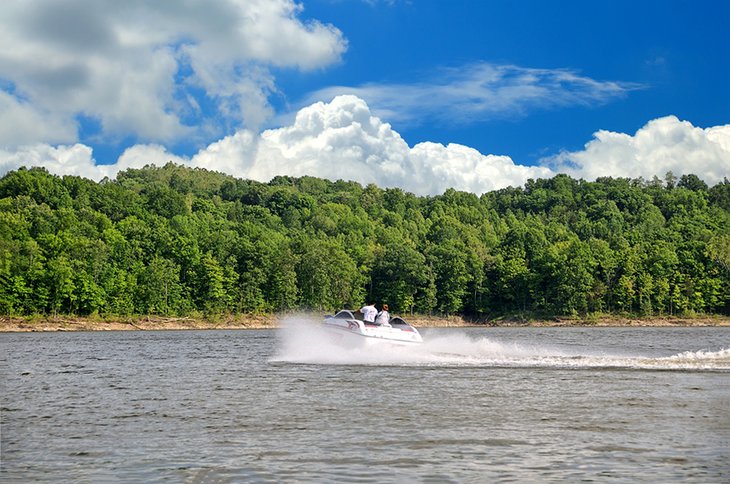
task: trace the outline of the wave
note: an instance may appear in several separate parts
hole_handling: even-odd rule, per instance
[[[425,338],[423,344],[416,346],[400,347],[384,344],[380,347],[356,348],[344,348],[332,341],[330,337],[316,322],[294,318],[282,324],[276,353],[270,361],[278,362],[336,365],[397,366],[453,367],[483,367],[596,368],[667,370],[730,370],[730,349],[688,351],[665,357],[612,354],[597,350],[584,349],[579,351],[546,345],[535,345],[503,342],[484,337],[473,338],[463,333],[456,333]]]
[[[722,349],[718,351],[709,351],[701,350],[692,352],[692,351],[683,352],[678,354],[663,358],[657,359],[662,362],[666,362],[672,365],[680,365],[711,364],[724,369],[730,368],[730,349]]]

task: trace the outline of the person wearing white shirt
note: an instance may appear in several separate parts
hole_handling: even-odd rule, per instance
[[[382,310],[378,313],[374,323],[384,326],[390,326],[389,322],[390,316],[388,310],[389,308],[387,304],[383,304]]]
[[[363,320],[366,322],[374,323],[378,312],[375,307],[375,303],[372,302],[360,308],[359,312],[363,314]]]

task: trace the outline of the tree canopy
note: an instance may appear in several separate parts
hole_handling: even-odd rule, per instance
[[[488,317],[524,311],[548,315],[625,312],[647,314],[730,313],[730,183],[727,179],[711,188],[693,174],[652,179],[601,178],[591,183],[561,174],[551,179],[529,180],[524,187],[511,187],[478,196],[453,190],[425,198],[398,189],[305,177],[276,177],[267,184],[170,163],[119,172],[116,180],[93,181],[75,176],[57,177],[40,168],[12,170],[0,179],[0,313],[12,315],[48,314],[107,315],[271,312],[300,308],[324,310],[360,306],[367,298],[388,304],[394,312],[441,313]]]

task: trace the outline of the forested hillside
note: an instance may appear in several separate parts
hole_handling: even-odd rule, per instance
[[[592,183],[562,175],[478,196],[451,190],[435,197],[420,197],[398,190],[311,178],[278,177],[267,184],[239,179],[219,173],[170,164],[123,171],[116,179],[97,182],[73,176],[56,177],[38,168],[10,172],[0,179],[0,313],[14,315],[42,314],[175,315],[263,312],[302,308],[331,310],[342,307],[359,307],[369,297],[399,312],[438,313],[491,317],[518,312],[549,315],[601,312],[653,314],[730,313],[730,180],[710,187],[693,175],[646,180],[602,178]]]

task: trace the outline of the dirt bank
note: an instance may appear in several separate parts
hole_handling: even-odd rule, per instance
[[[284,320],[291,318],[304,318],[315,321],[322,317],[321,313],[297,314],[282,315],[238,315],[216,319],[155,317],[150,316],[111,319],[68,317],[36,317],[28,318],[0,316],[0,332],[63,331],[113,331],[138,330],[234,329],[258,329],[279,327]],[[683,317],[662,317],[638,318],[611,316],[580,318],[555,318],[548,320],[503,319],[495,320],[473,321],[458,317],[415,316],[405,318],[417,327],[467,327],[472,326],[487,327],[639,327],[730,326],[730,317],[721,316]]]
[[[106,320],[94,318],[68,317],[36,317],[32,318],[0,317],[0,332],[57,331],[114,331],[137,330],[176,330],[199,329],[246,329],[269,328],[278,327],[278,322],[276,316],[268,316],[248,315],[244,317],[224,318],[217,320],[212,320],[192,318],[141,317],[131,318],[122,318]]]

